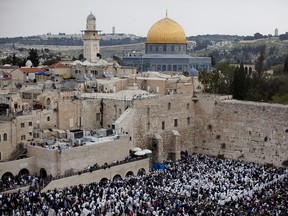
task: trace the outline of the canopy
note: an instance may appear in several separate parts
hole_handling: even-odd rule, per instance
[[[140,151],[136,151],[134,154],[134,155],[141,156],[147,154],[142,150],[138,150]]]
[[[131,149],[131,151],[135,151],[134,152],[142,150],[142,149],[138,147],[135,147]]]
[[[153,152],[149,149],[143,149],[142,151],[146,153],[147,154],[151,154]]]

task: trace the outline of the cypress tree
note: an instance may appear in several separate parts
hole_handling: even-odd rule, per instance
[[[284,68],[283,72],[286,73],[288,73],[288,55],[285,59]]]

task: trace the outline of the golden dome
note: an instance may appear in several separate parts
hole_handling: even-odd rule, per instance
[[[160,20],[153,25],[150,29],[147,36],[147,43],[172,43],[181,44],[186,43],[186,35],[182,27],[175,21],[167,17]]]

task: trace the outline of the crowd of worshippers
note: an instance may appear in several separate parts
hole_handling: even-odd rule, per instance
[[[55,215],[64,216],[80,215],[98,216],[146,215],[173,216],[182,215],[186,216],[191,215],[273,215],[281,216],[288,215],[288,172],[286,168],[267,167],[258,164],[228,159],[221,160],[216,157],[199,154],[190,154],[184,153],[180,161],[165,163],[165,170],[152,170],[148,173],[140,176],[130,176],[122,180],[100,182],[52,190],[45,193],[31,191],[5,194],[0,195],[0,215]]]

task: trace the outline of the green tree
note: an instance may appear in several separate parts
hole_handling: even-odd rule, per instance
[[[283,72],[286,73],[288,73],[288,55],[285,59],[284,68]]]
[[[26,58],[31,61],[34,67],[37,67],[39,64],[39,58],[37,49],[32,49],[34,48],[30,49],[29,54],[30,55]]]
[[[263,80],[264,76],[264,62],[266,58],[266,47],[263,47],[261,51],[260,50],[260,54],[257,59],[255,63],[255,73],[253,73],[253,84],[254,88],[259,89]]]
[[[241,62],[240,67],[236,69],[235,73],[234,71],[233,82],[233,98],[235,99],[242,100],[246,98],[246,96],[248,89],[248,85],[249,81],[248,80],[249,78],[247,74],[248,73],[248,69],[246,68],[245,70],[244,67],[243,62]]]
[[[199,79],[204,86],[204,89],[206,92],[220,94],[232,94],[232,88],[233,76],[235,69],[236,68],[232,66],[231,67],[229,63],[220,63],[215,66],[215,67],[211,72],[201,71],[200,71],[199,75]]]

